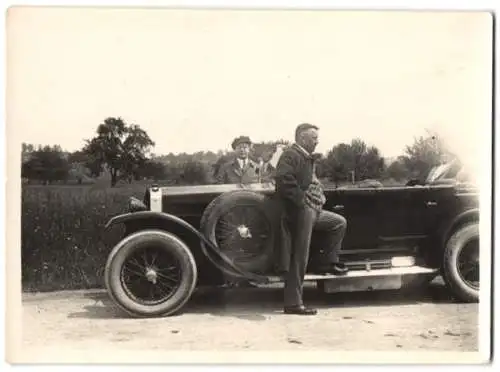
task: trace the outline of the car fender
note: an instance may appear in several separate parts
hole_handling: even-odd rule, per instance
[[[473,208],[462,212],[454,217],[443,226],[440,236],[441,240],[441,246],[444,247],[446,241],[450,236],[455,228],[465,223],[477,220],[479,220],[479,208]]]
[[[109,229],[113,225],[135,221],[145,220],[152,219],[173,222],[183,227],[189,231],[194,234],[201,240],[212,249],[218,250],[218,247],[216,246],[199,231],[190,224],[184,220],[176,216],[167,213],[151,211],[137,211],[139,212],[128,213],[122,214],[111,218],[105,226],[105,230]]]
[[[148,211],[137,211],[139,212],[127,213],[118,215],[110,219],[104,228],[106,230],[115,225],[134,221],[138,221],[151,219],[172,222],[184,228],[198,237],[204,244],[204,247],[202,244],[202,251],[212,263],[227,274],[232,276],[250,279],[262,283],[268,282],[268,278],[259,275],[243,271],[237,267],[220,251],[218,247],[214,244],[203,234],[186,221],[176,216],[164,212]],[[218,263],[211,258],[211,253],[217,255],[226,265],[226,267]],[[211,250],[209,251],[205,248],[207,247]]]

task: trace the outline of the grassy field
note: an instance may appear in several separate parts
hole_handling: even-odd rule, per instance
[[[134,185],[112,189],[108,188],[87,186],[40,186],[24,185],[22,192],[22,231],[21,242],[22,264],[22,281],[24,290],[41,290],[77,289],[103,287],[102,273],[110,247],[104,244],[103,227],[110,217],[123,212],[129,196],[135,196],[142,199],[145,189],[145,185]],[[118,228],[112,230],[108,238],[112,241],[118,239],[123,231]]]

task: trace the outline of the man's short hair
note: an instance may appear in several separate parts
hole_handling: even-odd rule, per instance
[[[301,134],[301,133],[310,129],[314,129],[316,130],[320,129],[316,126],[312,124],[306,123],[302,123],[297,126],[295,132],[295,136],[296,140]]]

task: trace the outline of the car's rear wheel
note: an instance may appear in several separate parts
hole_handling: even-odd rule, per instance
[[[118,243],[109,255],[105,270],[105,282],[106,288],[112,300],[122,309],[131,316],[138,317],[168,316],[178,311],[186,304],[195,288],[197,280],[197,268],[195,260],[189,248],[179,239],[175,236],[162,230],[145,230],[131,234]]]
[[[272,205],[265,196],[248,190],[239,190],[222,194],[213,200],[207,207],[201,219],[201,229],[208,239],[218,247],[222,253],[228,257],[236,266],[246,271],[258,273],[266,272],[273,263],[274,239],[274,218],[271,209]]]
[[[477,222],[463,225],[455,231],[447,241],[444,254],[443,271],[443,276],[445,281],[453,295],[458,299],[465,302],[479,302],[479,227]]]

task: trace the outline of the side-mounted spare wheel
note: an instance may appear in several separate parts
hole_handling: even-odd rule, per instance
[[[131,316],[138,317],[166,316],[171,315],[181,309],[189,299],[195,288],[197,281],[197,268],[195,260],[189,248],[176,236],[161,230],[142,230],[126,237],[115,246],[108,257],[105,269],[105,286],[112,300],[122,309]]]
[[[237,190],[230,192],[224,193],[215,198],[206,208],[201,220],[201,230],[209,240],[217,246],[223,254],[227,256],[236,266],[248,272],[261,273],[269,269],[273,263],[275,219],[272,201],[264,195],[248,190]]]
[[[466,302],[479,302],[479,227],[478,222],[473,222],[460,227],[454,231],[448,240],[445,247],[443,267],[443,275],[446,283],[455,297],[459,300]]]

